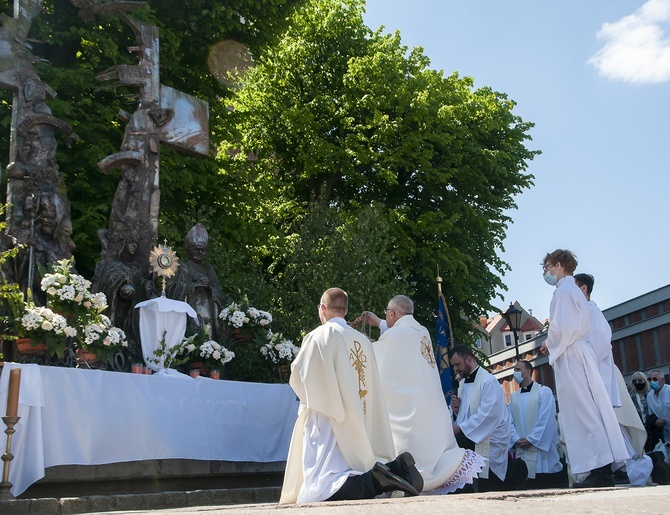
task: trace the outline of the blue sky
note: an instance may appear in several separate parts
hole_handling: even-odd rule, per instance
[[[505,94],[517,103],[514,113],[535,124],[528,147],[543,152],[531,162],[528,172],[535,176],[535,186],[515,199],[519,209],[509,212],[515,222],[509,227],[502,257],[513,269],[502,278],[509,290],[492,303],[503,310],[514,300],[541,319],[547,318],[553,288],[543,282],[539,264],[546,253],[562,247],[574,251],[579,260],[578,272],[592,273],[596,279],[592,297],[602,310],[670,283],[670,239],[668,235],[670,166],[670,0],[560,0],[413,0],[368,0],[364,20],[371,29],[399,30],[404,44],[410,48],[420,46],[431,60],[431,68],[474,78],[476,88],[486,86]]]

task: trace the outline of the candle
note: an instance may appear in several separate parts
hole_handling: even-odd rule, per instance
[[[16,417],[18,412],[19,392],[20,387],[21,369],[19,368],[13,368],[10,372],[6,416],[9,417]]]

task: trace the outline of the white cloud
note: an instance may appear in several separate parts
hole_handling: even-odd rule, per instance
[[[670,28],[670,0],[649,0],[632,14],[612,23],[604,23],[596,37],[604,41],[604,47],[587,61],[596,67],[600,75],[610,79],[639,84],[670,82],[670,40],[667,33]]]

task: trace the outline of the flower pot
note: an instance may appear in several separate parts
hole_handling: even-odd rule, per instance
[[[285,365],[280,365],[277,367],[277,371],[279,375],[280,381],[283,383],[288,383],[290,378],[291,371],[289,366]]]
[[[88,363],[93,363],[97,361],[97,354],[85,349],[77,349],[76,353],[79,359]]]
[[[16,347],[17,351],[21,354],[32,355],[42,354],[47,352],[49,347],[44,343],[37,343],[33,346],[30,338],[21,338],[16,340]]]
[[[209,375],[210,378],[216,380],[220,380],[220,376],[221,372],[218,370],[211,370],[210,374]]]

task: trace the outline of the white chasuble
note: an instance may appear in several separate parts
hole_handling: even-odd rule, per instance
[[[558,432],[556,418],[555,402],[551,389],[533,382],[530,393],[522,393],[519,389],[511,394],[510,403],[510,409],[512,416],[511,444],[515,443],[521,438],[525,438],[533,446],[526,449],[517,447],[516,456],[526,462],[528,469],[528,478],[533,479],[537,473],[555,473],[563,469],[559,460],[558,449]]]
[[[371,469],[377,461],[385,463],[394,459],[395,454],[386,405],[380,384],[374,352],[368,339],[362,334],[346,325],[344,318],[330,320],[307,335],[293,364],[290,384],[300,399],[302,410],[295,425],[290,446],[280,503],[315,502],[327,499],[339,489],[349,475],[363,473]]]
[[[464,460],[466,451],[458,446],[454,435],[449,410],[444,397],[429,332],[410,315],[405,315],[397,320],[393,326],[383,333],[378,341],[373,344],[382,384],[384,389],[396,454],[408,451],[415,457],[416,465],[424,480],[424,493],[440,487],[440,493],[456,490],[475,479],[485,462],[474,455]],[[479,465],[472,463],[479,460]]]
[[[511,425],[509,413],[502,388],[494,376],[482,368],[478,367],[474,383],[467,383],[461,378],[459,389],[460,397],[460,406],[456,421],[464,435],[475,443],[475,451],[480,455],[488,459],[488,465],[480,474],[481,478],[488,479],[489,467],[501,481],[505,479],[507,468]]]
[[[585,297],[576,285],[573,276],[567,276],[558,281],[550,306],[550,322],[546,343],[550,352],[549,361],[553,367],[563,433],[571,468],[573,474],[585,473],[614,462],[627,460],[629,456],[608,392],[600,376],[594,351],[587,341],[590,330],[591,314]]]

